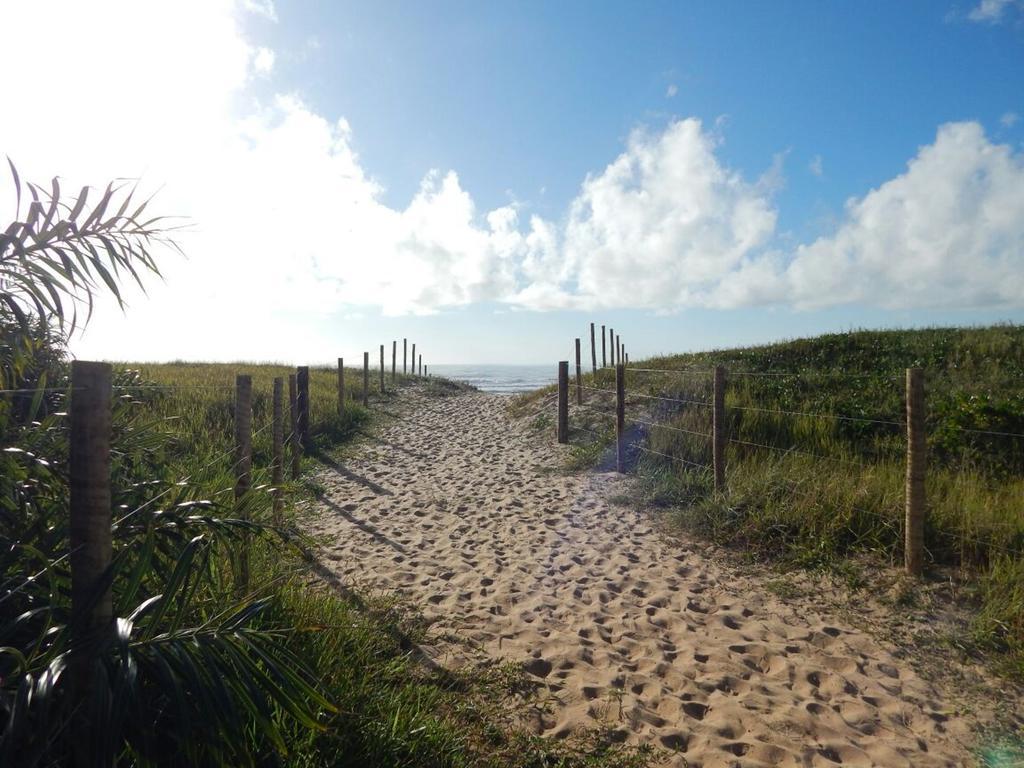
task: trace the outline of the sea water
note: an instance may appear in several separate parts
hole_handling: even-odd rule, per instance
[[[557,365],[525,365],[455,364],[443,365],[430,365],[429,372],[442,377],[467,383],[485,392],[504,394],[512,394],[536,389],[555,382],[557,378]]]

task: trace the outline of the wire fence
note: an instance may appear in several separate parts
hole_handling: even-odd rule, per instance
[[[827,503],[828,493],[836,493],[835,477],[846,494],[879,493],[880,484],[894,483],[883,495],[899,499],[898,507],[871,510],[853,496],[841,500],[844,513],[872,522],[910,550],[914,545],[907,531],[925,529],[925,515],[941,511],[941,518],[927,524],[929,546],[944,548],[952,542],[994,553],[1024,555],[1024,515],[1011,513],[1007,520],[985,511],[979,519],[969,519],[966,508],[957,511],[945,495],[926,500],[923,481],[913,484],[909,467],[915,454],[940,488],[947,488],[951,478],[964,477],[961,494],[985,494],[987,506],[1012,503],[1005,482],[1024,482],[1020,468],[1001,478],[1004,486],[984,481],[986,473],[998,470],[979,463],[965,464],[967,454],[942,453],[939,442],[929,470],[925,418],[909,418],[913,410],[924,413],[923,387],[918,403],[910,387],[911,373],[923,380],[923,372],[860,374],[728,371],[728,379],[803,380],[816,383],[827,379],[903,383],[908,389],[899,394],[908,418],[805,409],[750,402],[752,391],[742,384],[726,403],[724,370],[644,367],[618,363],[593,367],[594,383],[584,383],[578,367],[574,384],[583,403],[559,408],[558,419],[573,417],[573,430],[605,443],[617,455],[617,468],[643,471],[645,465],[630,456],[664,461],[682,471],[713,475],[715,491],[727,491],[728,478],[748,470],[748,459],[761,455],[775,457],[776,473],[801,472],[803,493],[794,488],[790,498],[794,504]],[[1011,440],[1024,439],[1024,432],[962,425],[946,422],[932,424],[933,437],[955,435]],[[595,428],[594,420],[614,420],[615,431]],[[777,463],[799,458],[810,464],[799,465]],[[611,382],[607,374],[614,374],[615,388],[597,385]],[[867,429],[842,431],[842,424]],[[820,463],[836,470],[813,470]],[[766,384],[765,395],[780,389]],[[772,420],[750,418],[768,415]]]

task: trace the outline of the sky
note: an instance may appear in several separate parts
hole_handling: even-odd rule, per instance
[[[152,278],[123,311],[107,299],[70,346],[77,357],[122,360],[273,360],[314,363],[359,355],[395,338],[416,341],[427,363],[547,363],[570,357],[575,336],[588,337],[590,321],[615,327],[635,360],[652,354],[763,342],[855,328],[1024,321],[1024,0],[864,2],[372,2],[234,0],[73,2],[0,0],[0,28],[19,30],[0,46],[0,147],[25,178],[45,183],[56,174],[69,189],[128,177],[156,196],[151,208],[189,223],[178,238],[188,258],[161,253],[162,279]],[[0,218],[14,220],[13,185],[0,183]]]

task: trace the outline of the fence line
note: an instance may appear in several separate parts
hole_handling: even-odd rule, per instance
[[[284,444],[292,448],[291,479],[298,479],[303,447],[313,450],[310,438],[310,367],[301,366],[288,376],[288,426],[285,430],[284,377],[273,377],[271,420],[253,430],[253,375],[239,372],[233,384],[114,384],[111,364],[72,360],[69,384],[62,386],[3,388],[0,395],[73,395],[69,407],[69,448],[68,452],[70,533],[69,551],[56,561],[71,560],[71,605],[75,638],[68,668],[70,695],[80,702],[91,695],[91,655],[98,642],[104,642],[113,629],[111,587],[102,582],[111,563],[113,531],[147,509],[152,508],[194,479],[233,456],[225,471],[234,476],[233,497],[241,519],[248,519],[249,507],[243,502],[255,490],[269,488],[273,523],[279,524],[283,501]],[[114,393],[138,391],[215,391],[227,393],[233,389],[233,437],[230,448],[214,453],[205,464],[155,494],[116,519],[113,515],[111,465]],[[253,486],[253,441],[268,430],[273,430],[269,486]],[[237,552],[235,582],[241,593],[249,592],[249,532],[245,532]],[[344,359],[339,357],[337,379],[338,412],[343,415],[345,404]],[[380,394],[385,395],[384,344],[381,345]],[[368,353],[364,353],[364,403],[368,401]],[[422,353],[414,357],[414,375],[426,373]],[[392,342],[392,380],[397,379],[397,340]],[[90,728],[83,719],[75,728]]]
[[[906,420],[901,420],[825,412],[804,411],[746,405],[725,405],[725,369],[720,366],[710,369],[678,369],[631,366],[622,338],[611,328],[601,327],[602,356],[600,369],[597,365],[596,341],[592,342],[593,386],[583,383],[577,367],[577,406],[573,412],[606,418],[612,414],[582,404],[582,392],[593,393],[592,404],[616,407],[616,459],[619,472],[624,470],[624,452],[627,448],[713,472],[716,492],[726,492],[725,448],[730,445],[774,452],[786,456],[800,456],[866,471],[872,467],[870,460],[836,456],[803,449],[798,443],[787,447],[728,435],[727,415],[730,411],[894,428],[905,432],[906,476],[903,491],[905,517],[901,532],[904,537],[905,568],[910,575],[920,575],[923,566],[926,499],[924,490],[928,464],[925,425],[924,372],[910,368],[902,377],[895,374],[848,374],[739,371],[729,371],[729,377],[767,377],[805,379],[837,378],[906,381]],[[661,422],[656,419],[631,417],[628,424],[648,431],[661,430],[711,441],[711,464],[703,464],[656,450],[635,440],[626,445],[624,413],[627,407],[635,407],[639,402],[662,403],[711,409],[712,429],[709,433]],[[624,383],[626,371],[644,375],[711,377],[711,401],[664,393],[654,394],[628,389]],[[1024,439],[1024,433],[944,424],[941,430],[993,438]],[[615,390],[598,386],[599,372],[610,368],[615,371]],[[994,521],[985,529],[1015,531],[1021,529],[1013,524]],[[888,456],[887,444],[874,444],[875,459]],[[584,425],[573,424],[573,428],[603,438],[607,433],[595,432]],[[568,434],[568,424],[559,423],[559,434]],[[993,494],[1006,492],[984,485],[988,492]],[[981,545],[999,549],[994,542],[981,541]],[[860,509],[857,514],[874,515],[878,513]],[[580,340],[576,338],[577,362]],[[605,400],[601,395],[615,396]]]

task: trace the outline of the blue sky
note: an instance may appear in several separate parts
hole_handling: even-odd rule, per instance
[[[344,115],[353,127],[357,151],[387,189],[385,200],[396,207],[409,201],[426,168],[454,168],[483,209],[507,203],[509,192],[553,216],[560,215],[587,173],[600,169],[621,151],[626,137],[639,123],[659,127],[674,117],[696,116],[709,123],[726,118],[726,141],[720,153],[728,164],[754,176],[769,166],[775,153],[786,153],[787,184],[779,199],[786,227],[798,232],[813,224],[807,209],[829,210],[898,173],[920,145],[931,142],[939,123],[978,119],[1000,139],[1021,141],[1021,124],[1005,130],[998,122],[1005,113],[1023,109],[1024,37],[1018,17],[998,24],[967,21],[968,4],[946,6],[929,1],[887,3],[699,3],[653,2],[639,6],[606,2],[436,3],[305,3],[279,7],[280,22],[250,18],[253,34],[292,53],[278,58],[273,87],[297,91],[322,111]],[[827,173],[818,179],[806,167],[818,155]]]
[[[1024,224],[1024,10],[1016,0],[969,2],[768,3],[440,2],[182,4],[176,19],[144,14],[116,22],[140,41],[136,64],[152,83],[166,77],[171,95],[144,105],[137,131],[154,138],[127,151],[108,125],[96,163],[68,160],[90,180],[139,173],[172,205],[181,200],[197,224],[187,267],[176,264],[151,300],[135,302],[127,318],[107,311],[79,343],[82,354],[112,357],[332,357],[405,335],[423,338],[437,362],[544,362],[565,356],[592,319],[619,328],[633,355],[759,341],[857,327],[1021,320]],[[266,342],[236,342],[200,330],[220,323],[196,318],[196,333],[164,337],[160,313],[199,293],[229,316],[256,306],[254,329]],[[253,198],[243,210],[201,204],[178,173],[182,159],[166,148],[178,139],[197,169],[189,175],[198,190],[247,176],[232,199]],[[47,138],[0,128],[0,148],[44,174],[70,173],[34,145]],[[221,220],[268,228],[228,257]],[[178,22],[184,39],[199,25],[212,31],[160,56],[156,36]],[[252,277],[228,298],[221,278],[240,264],[269,277]],[[191,50],[203,66],[183,73],[171,59]],[[293,222],[308,217],[322,232],[297,235]],[[189,121],[164,113],[179,98]]]

